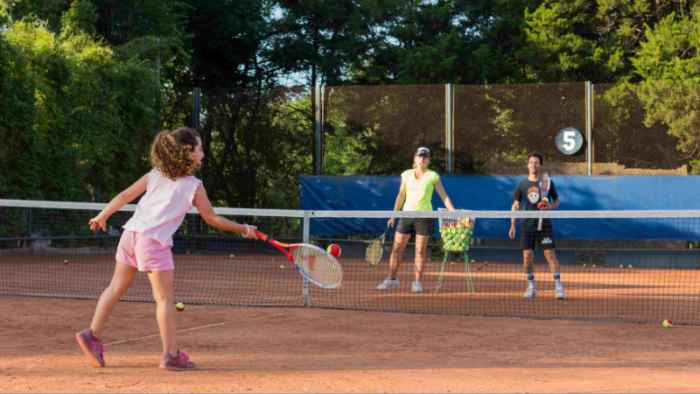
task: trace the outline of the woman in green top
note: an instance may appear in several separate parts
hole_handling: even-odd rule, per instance
[[[414,155],[413,168],[401,173],[401,185],[395,203],[394,210],[415,211],[432,211],[432,192],[436,189],[449,211],[455,210],[445,190],[440,180],[440,176],[434,171],[427,169],[430,162],[430,150],[425,147],[419,147]],[[412,233],[416,233],[415,246],[415,260],[414,280],[411,287],[411,292],[418,293],[424,291],[420,282],[423,266],[426,259],[428,240],[432,231],[433,218],[402,218],[397,226],[395,239],[389,261],[390,271],[389,275],[377,286],[377,290],[389,290],[400,286],[397,272],[407,243],[410,239]],[[389,220],[388,226],[394,227],[394,218]]]

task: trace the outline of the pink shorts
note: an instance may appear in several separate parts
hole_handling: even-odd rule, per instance
[[[142,272],[161,271],[174,270],[174,265],[171,247],[162,245],[159,241],[153,238],[142,236],[137,232],[131,231],[125,231],[121,237],[117,248],[116,257],[117,262],[123,263],[131,266]]]

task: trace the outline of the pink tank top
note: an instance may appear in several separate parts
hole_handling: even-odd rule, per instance
[[[172,180],[163,175],[158,169],[152,169],[147,175],[147,185],[145,194],[141,197],[134,214],[123,227],[124,229],[137,232],[143,235],[157,240],[163,245],[172,246],[172,236],[178,229],[187,213],[193,206],[193,199],[196,191],[201,181],[192,175]]]

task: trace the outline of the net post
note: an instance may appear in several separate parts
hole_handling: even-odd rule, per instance
[[[302,227],[303,235],[303,243],[310,244],[310,218],[312,212],[305,210],[303,214],[303,223]],[[309,289],[309,283],[307,279],[302,276],[303,280],[302,289],[302,295],[305,308],[306,307],[311,307],[311,303]]]

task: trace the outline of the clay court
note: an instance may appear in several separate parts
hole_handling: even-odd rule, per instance
[[[532,301],[521,300],[522,274],[518,265],[481,262],[470,267],[476,292],[466,292],[463,263],[448,264],[441,290],[435,289],[440,264],[432,261],[426,270],[426,292],[418,295],[407,292],[411,264],[403,267],[404,289],[383,293],[372,288],[385,274],[386,265],[371,267],[359,260],[346,259],[344,286],[336,291],[311,288],[310,300],[316,308],[303,307],[300,277],[277,256],[177,256],[177,298],[189,303],[185,311],[177,315],[180,347],[189,352],[200,369],[176,373],[159,370],[160,346],[152,303],[133,300],[149,299],[148,284],[141,274],[123,302],[118,305],[105,333],[107,368],[95,370],[85,362],[72,336],[89,324],[96,301],[70,297],[94,297],[107,282],[113,261],[111,256],[34,256],[4,256],[3,285],[6,292],[27,293],[33,290],[68,298],[3,296],[0,311],[4,317],[0,349],[1,392],[501,392],[561,393],[566,392],[694,392],[700,385],[700,345],[697,340],[698,273],[693,270],[671,270],[562,267],[569,299],[554,301],[545,267],[537,266],[541,295]],[[673,329],[660,328],[658,316],[676,320]],[[269,306],[244,307],[255,303]]]
[[[160,351],[152,303],[121,303],[117,307],[105,335],[107,368],[94,369],[86,363],[73,340],[73,333],[83,328],[90,318],[95,301],[24,298],[2,298],[0,312],[5,317],[1,337],[0,379],[3,392],[452,392],[548,393],[581,392],[696,392],[700,384],[700,346],[697,341],[697,327],[682,326],[663,331],[658,324],[641,324],[552,320],[489,318],[347,311],[300,308],[249,308],[206,306],[190,306],[178,315],[179,343],[201,367],[196,371],[168,372],[157,369]]]

